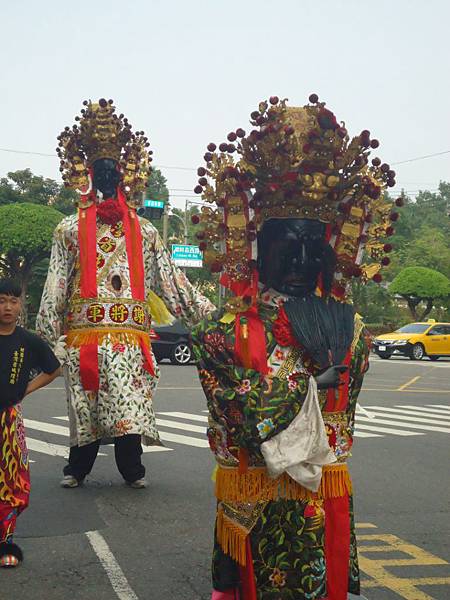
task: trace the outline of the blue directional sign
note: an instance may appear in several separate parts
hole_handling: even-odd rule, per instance
[[[192,267],[201,268],[203,265],[203,254],[200,250],[198,246],[192,245],[188,245],[172,244],[172,258],[175,263],[179,266],[186,267]]]
[[[151,199],[145,199],[144,202],[144,207],[165,209],[164,208],[164,201]]]

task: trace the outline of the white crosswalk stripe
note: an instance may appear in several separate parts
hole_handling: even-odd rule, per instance
[[[363,407],[371,414],[371,418],[367,416],[361,411],[357,410],[356,415],[355,437],[360,430],[378,432],[383,434],[399,436],[425,435],[426,432],[445,433],[450,433],[450,406],[440,405],[428,405],[424,406],[414,405],[394,405],[393,407],[377,406],[367,406]]]
[[[409,416],[414,417],[423,417],[426,419],[430,419],[430,423],[450,424],[450,413],[448,416],[438,415],[435,413],[431,413],[425,412],[418,407],[413,409],[401,408],[394,408],[379,406],[371,406],[372,409],[386,412],[391,413],[395,415]]]
[[[450,412],[449,411],[442,408],[429,408],[429,405],[420,408],[421,411],[428,413],[431,415],[435,415],[444,416],[442,417],[450,416]],[[399,405],[400,408],[403,408],[412,410],[416,410],[418,408],[414,405]]]
[[[365,406],[366,412],[357,409],[354,437],[359,438],[379,438],[388,435],[401,437],[422,436],[430,432],[450,434],[450,406],[434,404],[423,405]],[[203,410],[201,414],[179,411],[158,412],[156,422],[162,441],[166,442],[166,446],[143,446],[144,453],[173,451],[172,444],[207,449],[209,445],[206,438],[207,416]],[[67,458],[69,449],[69,428],[60,424],[32,419],[25,419],[25,426],[31,437],[27,436],[28,447],[31,452]],[[54,416],[52,420],[68,422],[68,416]],[[40,440],[34,437],[37,431],[44,434]],[[99,456],[106,456],[105,452],[99,452]]]
[[[31,419],[24,419],[27,435],[27,446],[31,452],[67,458],[69,453],[69,427],[50,422]],[[156,419],[161,441],[201,448],[210,447],[206,438],[206,418],[188,413],[166,415],[180,417],[186,415],[187,419],[205,422],[205,427],[188,423],[181,423],[177,420],[161,419]],[[163,452],[172,451],[173,447],[163,446],[143,446],[143,453]],[[195,433],[198,437],[187,434],[175,433],[165,430],[172,429]],[[56,416],[51,418],[59,421],[68,422],[68,416]],[[37,431],[53,436],[44,435],[42,440],[34,437]],[[97,456],[108,456],[103,452],[99,452]],[[52,436],[58,437],[55,443]],[[31,436],[27,434],[31,431]]]

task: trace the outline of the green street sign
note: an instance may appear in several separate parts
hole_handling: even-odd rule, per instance
[[[144,207],[164,209],[164,205],[165,205],[164,201],[158,200],[149,199],[145,199],[144,202]]]

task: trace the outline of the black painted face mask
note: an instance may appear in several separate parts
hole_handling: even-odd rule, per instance
[[[104,199],[112,198],[116,197],[117,187],[121,178],[120,172],[118,170],[116,161],[112,159],[98,159],[93,164],[93,184],[94,188],[102,193]]]
[[[320,274],[327,275],[334,267],[334,253],[325,241],[325,224],[307,219],[271,219],[265,223],[258,237],[258,267],[261,282],[281,293],[296,297],[301,297],[313,292],[317,285]]]

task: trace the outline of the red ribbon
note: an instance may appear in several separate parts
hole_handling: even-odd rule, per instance
[[[79,366],[81,383],[84,390],[96,392],[99,388],[98,350],[98,342],[85,344],[80,347],[80,361]]]
[[[153,376],[155,376],[154,366],[151,352],[150,351],[149,347],[141,337],[141,340],[140,345],[142,353],[144,357],[144,361],[143,368],[147,371]]]
[[[235,325],[235,352],[240,364],[246,367],[260,372],[261,374],[266,375],[269,371],[267,363],[267,355],[265,331],[264,324],[259,316],[257,306],[255,305],[248,310],[236,316]],[[246,347],[244,350],[243,343],[241,317],[245,317],[247,320],[248,339],[246,341]],[[248,355],[249,366],[246,364]]]
[[[253,565],[253,560],[250,540],[250,536],[247,536],[245,541],[246,547],[246,566],[239,566],[242,591],[242,596],[241,600],[257,600],[256,585],[256,580]]]
[[[143,301],[145,299],[144,273],[142,239],[142,234],[138,218],[134,209],[130,209],[126,204],[124,193],[118,188],[118,200],[124,209],[124,216],[123,220],[124,226],[128,262],[129,266],[131,290],[133,299]]]
[[[327,400],[325,410],[325,412],[334,412],[343,411],[346,409],[348,402],[350,375],[349,367],[346,372],[340,375],[340,382],[343,384],[336,388],[329,388],[327,391]],[[349,350],[343,362],[344,365],[350,366],[351,358],[352,357],[351,350]]]
[[[328,499],[324,501],[325,518],[325,545],[326,575],[327,593],[326,600],[347,600],[349,572],[350,548],[350,529],[349,496],[346,495],[341,497]]]
[[[283,307],[282,306],[279,310],[278,316],[273,325],[272,329],[272,333],[276,341],[280,346],[285,347],[291,347],[289,346],[298,347],[300,345],[298,341],[295,337],[293,333],[291,324]]]
[[[80,251],[80,294],[82,298],[97,298],[97,292],[96,239],[96,208],[95,201],[87,208],[80,208],[78,212],[78,235]],[[83,199],[87,200],[90,198],[85,196]]]
[[[235,324],[235,353],[241,365],[247,368],[251,368],[258,371],[264,375],[268,373],[265,328],[263,323],[259,315],[256,303],[258,288],[258,273],[256,269],[253,269],[250,280],[242,281],[234,281],[229,279],[228,275],[221,276],[221,284],[227,287],[238,296],[250,298],[252,303],[249,309],[236,315]],[[243,340],[241,318],[247,319],[247,339]]]

